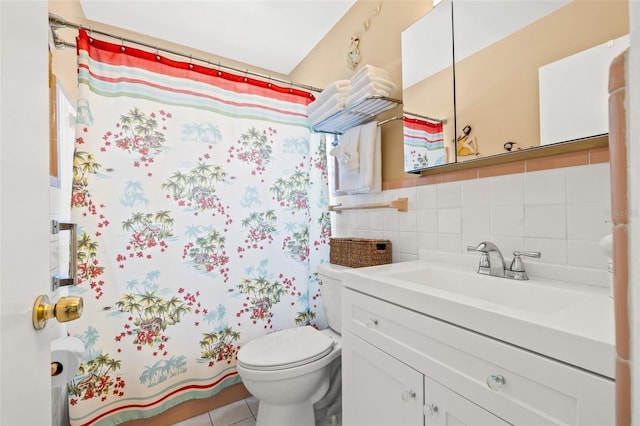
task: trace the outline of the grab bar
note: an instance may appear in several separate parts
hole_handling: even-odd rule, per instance
[[[62,286],[77,285],[77,262],[78,258],[77,253],[77,224],[60,222],[56,220],[52,220],[52,234],[57,234],[61,231],[66,230],[70,230],[70,248],[69,271],[69,277],[64,277],[56,276],[52,277],[52,287],[54,291]]]

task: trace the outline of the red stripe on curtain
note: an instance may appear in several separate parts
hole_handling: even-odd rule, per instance
[[[187,62],[177,61],[167,58],[158,54],[145,51],[131,47],[112,43],[90,37],[85,30],[81,29],[76,41],[78,51],[93,49],[92,56],[98,58],[100,62],[115,66],[132,65],[152,72],[161,73],[172,77],[183,78],[206,83],[212,83],[212,77],[216,85],[224,89],[233,91],[233,85],[238,83],[247,85],[243,92],[306,105],[316,99],[312,93],[290,87],[283,87],[269,82],[210,68]],[[121,55],[122,49],[126,49],[127,55]]]
[[[403,117],[404,126],[408,128],[414,129],[422,131],[425,131],[429,133],[437,133],[442,132],[442,122],[434,123],[436,122],[431,122],[415,118]]]

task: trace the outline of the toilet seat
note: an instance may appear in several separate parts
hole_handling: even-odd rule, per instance
[[[238,354],[238,363],[248,369],[266,371],[281,370],[296,367],[310,363],[324,357],[332,351],[335,343],[330,337],[311,326],[304,326],[275,332],[252,340],[242,347]]]

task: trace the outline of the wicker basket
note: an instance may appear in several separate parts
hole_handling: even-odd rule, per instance
[[[330,238],[330,263],[357,268],[391,263],[392,246],[390,240],[354,238]]]

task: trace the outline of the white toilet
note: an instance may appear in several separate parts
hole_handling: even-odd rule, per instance
[[[341,410],[341,303],[342,271],[349,268],[340,265],[323,264],[318,267],[317,272],[321,281],[320,291],[325,314],[329,328],[321,331],[309,326],[298,327],[274,332],[257,338],[243,345],[238,353],[238,372],[249,392],[259,400],[256,426],[298,426],[333,425],[340,424]]]

